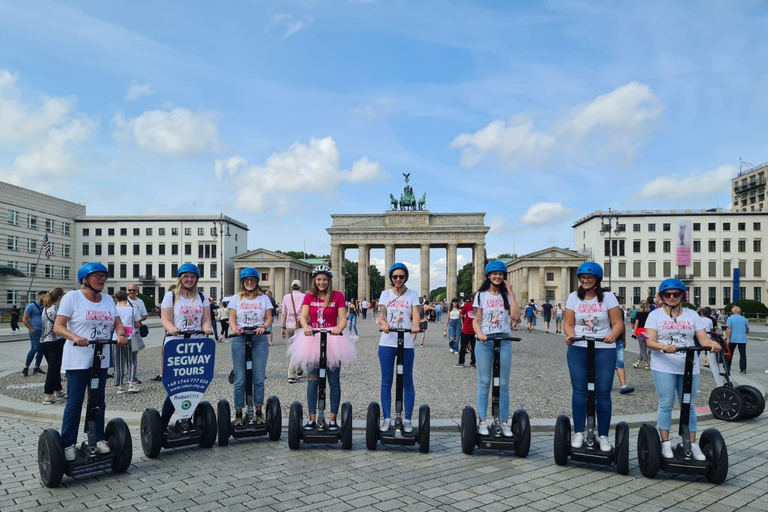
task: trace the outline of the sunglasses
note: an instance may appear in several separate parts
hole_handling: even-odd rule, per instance
[[[138,292],[138,290],[136,289],[130,289],[126,290],[130,293],[133,292]]]
[[[393,274],[391,277],[391,279],[396,280],[397,278],[397,280],[401,279],[405,279],[407,277],[404,275],[397,275]]]
[[[683,293],[681,292],[665,292],[661,295],[665,298],[677,298],[682,297]]]

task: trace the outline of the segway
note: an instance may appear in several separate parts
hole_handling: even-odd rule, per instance
[[[236,425],[231,420],[231,409],[229,403],[226,399],[221,399],[217,406],[218,428],[218,446],[227,446],[230,436],[236,439],[268,435],[270,440],[275,441],[280,439],[282,427],[281,408],[279,399],[273,395],[269,397],[266,403],[266,414],[264,423],[256,423],[254,419],[252,362],[252,339],[255,333],[255,328],[243,328],[243,334],[245,341],[245,385],[247,412],[243,419],[242,425]],[[236,337],[230,334],[229,338]]]
[[[406,446],[412,446],[418,443],[420,451],[424,453],[429,453],[430,429],[430,407],[426,404],[421,405],[419,409],[419,420],[418,427],[409,433],[403,430],[403,421],[401,415],[403,407],[403,381],[404,339],[406,331],[411,333],[410,329],[397,329],[391,328],[390,332],[397,332],[396,381],[395,404],[395,421],[386,432],[381,432],[379,428],[381,409],[378,402],[372,402],[368,405],[366,424],[366,447],[370,450],[375,450],[379,441],[384,445],[388,444]]]
[[[338,431],[331,431],[324,417],[324,409],[326,404],[327,336],[331,331],[326,329],[314,329],[313,334],[320,334],[320,352],[318,376],[318,402],[315,426],[312,430],[303,430],[303,409],[300,401],[294,401],[291,405],[289,413],[288,444],[290,449],[298,449],[301,440],[309,444],[328,444],[335,443],[341,440],[343,449],[348,450],[352,449],[352,405],[348,402],[344,402],[341,407],[341,420]]]
[[[179,418],[175,423],[163,429],[161,414],[154,408],[147,408],[142,415],[140,426],[142,450],[148,458],[156,458],[162,449],[176,448],[195,444],[207,449],[214,445],[217,435],[217,422],[215,413],[210,403],[206,401],[200,401],[209,385],[213,376],[215,349],[215,341],[209,338],[190,338],[196,334],[205,334],[204,331],[180,331],[179,336],[166,341],[165,345],[162,380]]]
[[[581,448],[572,448],[571,443],[571,423],[568,415],[559,415],[556,421],[554,441],[554,457],[556,464],[562,466],[566,465],[569,457],[575,461],[608,466],[615,463],[619,474],[625,475],[629,474],[629,425],[624,421],[617,423],[615,431],[615,445],[610,452],[604,452],[600,450],[595,430],[596,426],[596,396],[595,387],[596,377],[595,360],[596,350],[595,343],[604,341],[603,337],[580,336],[571,338],[572,341],[587,341],[587,421],[584,442]]]
[[[765,411],[765,400],[763,395],[757,388],[747,385],[734,386],[730,374],[730,360],[732,356],[729,345],[722,336],[717,333],[709,333],[710,338],[719,343],[722,350],[715,355],[716,365],[711,366],[718,385],[711,393],[709,399],[709,407],[716,418],[727,421],[735,421],[739,419],[750,419],[758,417]]]
[[[660,470],[671,473],[705,476],[712,483],[719,484],[726,479],[728,468],[728,455],[726,445],[720,432],[713,428],[706,429],[700,436],[699,445],[707,460],[699,462],[692,457],[689,424],[694,361],[697,351],[709,349],[701,347],[678,347],[677,352],[685,352],[685,369],[683,384],[683,398],[680,409],[679,433],[682,437],[682,442],[673,449],[674,458],[668,459],[661,456],[661,439],[658,430],[650,424],[645,424],[640,428],[637,445],[638,462],[642,475],[653,479]]]
[[[500,357],[501,341],[521,341],[520,337],[511,337],[505,334],[488,334],[488,341],[493,341],[494,345],[493,357],[492,406],[493,423],[489,427],[489,435],[479,435],[476,413],[473,407],[467,405],[463,410],[461,422],[461,442],[463,454],[471,455],[476,446],[482,449],[490,449],[512,451],[519,457],[527,457],[530,448],[531,436],[530,422],[527,412],[523,409],[517,409],[513,414],[511,422],[512,437],[504,437],[502,433],[500,411]]]
[[[99,375],[101,368],[101,363],[104,358],[103,349],[105,345],[117,344],[112,340],[91,340],[89,344],[94,345],[94,351],[90,385],[87,397],[86,414],[84,431],[87,435],[87,441],[83,442],[80,447],[75,447],[75,461],[66,461],[64,455],[64,446],[59,432],[53,428],[48,428],[40,435],[38,445],[38,463],[40,475],[43,483],[46,487],[53,488],[59,486],[64,474],[73,477],[93,472],[110,469],[115,473],[125,472],[131,464],[132,456],[132,442],[129,429],[123,419],[115,418],[109,421],[105,427],[104,438],[110,448],[110,453],[99,454],[96,449],[97,443],[95,421],[98,410]]]

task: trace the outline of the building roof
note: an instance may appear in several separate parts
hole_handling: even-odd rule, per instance
[[[156,215],[140,216],[136,215],[114,216],[92,216],[87,215],[83,216],[78,216],[74,219],[79,222],[175,222],[204,222],[208,221],[212,222],[225,221],[237,226],[247,231],[248,229],[247,225],[242,222],[225,215],[223,217],[219,215]]]

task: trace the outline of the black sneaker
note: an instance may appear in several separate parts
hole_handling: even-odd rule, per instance
[[[157,375],[157,376],[150,379],[151,381],[158,382],[162,381],[162,379],[161,375]]]
[[[25,375],[25,377],[29,375],[29,369],[25,367],[26,368],[23,368],[22,372],[21,372],[24,377]]]
[[[256,424],[261,424],[265,423],[265,420],[263,414],[261,410],[259,410],[255,412],[255,420],[254,420]]]
[[[335,432],[339,430],[339,428],[338,424],[334,421],[330,421],[328,425],[328,430],[331,432]]]
[[[107,379],[114,378],[114,375],[112,374],[108,374],[107,377]]]
[[[135,379],[133,382],[138,385],[138,384],[142,384],[142,381],[138,380],[140,379]]]
[[[234,423],[235,426],[242,426],[243,424],[243,417],[242,412],[236,412],[236,415]]]
[[[310,421],[307,421],[303,428],[304,430],[309,431],[314,430],[316,427],[317,426],[315,421]]]
[[[35,367],[33,371],[34,374],[38,374],[45,375],[46,372],[40,369],[39,367]]]

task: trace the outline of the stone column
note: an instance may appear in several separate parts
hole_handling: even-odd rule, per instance
[[[473,247],[473,260],[474,270],[473,287],[472,292],[477,291],[482,284],[485,278],[484,272],[485,270],[485,242],[481,243],[476,243]]]
[[[522,300],[521,304],[523,307],[529,302],[530,296],[529,298],[528,281],[529,275],[528,267],[523,267],[522,271],[521,284],[521,291],[520,295]]]
[[[283,292],[280,298],[275,297],[276,300],[282,300],[282,297],[287,294],[290,289],[291,291],[291,282],[292,280],[291,275],[292,271],[291,270],[290,263],[288,263],[288,266],[284,268]]]
[[[346,275],[345,252],[345,246],[340,244],[338,247],[338,272],[337,277],[334,282],[337,283],[333,286],[336,288],[346,296]]]
[[[369,247],[367,244],[360,244],[358,247],[358,300],[368,299],[369,281],[368,269]]]
[[[446,298],[448,301],[458,297],[457,284],[457,244],[448,244],[446,251]]]
[[[388,273],[390,268],[395,262],[395,252],[396,248],[393,243],[386,243],[385,246],[385,273],[384,277],[385,283],[385,289],[391,288],[391,283],[389,279]]]
[[[276,285],[275,267],[269,267],[268,274],[269,272],[269,290],[271,290],[274,298],[277,293],[275,283]]]
[[[568,297],[571,292],[570,287],[569,271],[569,267],[563,265],[561,268],[561,294],[560,292],[562,302],[565,303]]]
[[[541,295],[538,297],[535,298],[542,302],[546,299],[545,278],[545,267],[540,266],[538,269],[538,285],[539,291],[537,292]]]
[[[430,248],[429,244],[422,243],[420,247],[420,285],[421,291],[420,296],[425,296],[429,297],[430,289],[429,279],[430,275]]]

